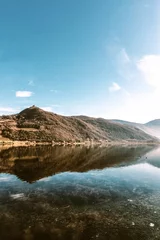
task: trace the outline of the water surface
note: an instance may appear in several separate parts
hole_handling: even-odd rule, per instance
[[[121,239],[146,239],[144,240],[160,239],[160,148],[153,146],[134,146],[87,147],[42,147],[1,149],[0,156],[0,239],[84,239],[112,239],[116,240]]]

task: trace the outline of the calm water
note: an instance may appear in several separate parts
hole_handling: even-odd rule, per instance
[[[145,240],[160,239],[160,148],[153,146],[141,146],[128,146],[96,147],[92,148],[80,147],[48,147],[20,148],[0,149],[0,239],[22,239],[26,240],[53,239],[76,240],[100,239],[119,240],[140,239]]]

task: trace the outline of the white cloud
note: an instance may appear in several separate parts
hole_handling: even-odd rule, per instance
[[[41,107],[41,109],[45,110],[43,111],[53,112],[53,111],[52,107]]]
[[[54,110],[52,109],[61,107],[61,105],[55,104],[54,105],[43,107],[40,108],[43,109],[45,111],[53,112]]]
[[[16,112],[16,109],[9,107],[0,107],[0,112],[10,112],[8,113]]]
[[[142,74],[147,83],[152,86],[158,88],[160,88],[160,55],[145,55],[147,56],[143,56],[137,63],[137,66],[140,71]]]
[[[110,110],[110,116],[112,116],[112,118],[118,118],[120,119],[144,123],[150,120],[156,119],[160,118],[160,111],[156,104],[160,102],[160,96],[158,93],[152,92],[139,92],[134,94],[133,94],[122,99],[119,98],[117,101],[118,103],[113,106]]]
[[[16,97],[31,97],[33,94],[33,92],[27,91],[17,91],[16,93]]]
[[[116,92],[120,90],[121,88],[117,83],[113,82],[111,86],[109,87],[109,91],[112,92]]]
[[[157,106],[160,101],[160,55],[151,55],[147,54],[138,59],[138,60],[133,57],[128,56],[127,51],[123,48],[115,54],[115,67],[118,74],[121,79],[120,81],[123,83],[123,87],[119,86],[114,83],[110,86],[109,91],[112,92],[121,90],[118,95],[112,95],[108,101],[106,107],[106,109],[99,114],[103,117],[110,118],[114,118],[132,121],[141,122],[143,123],[153,119],[160,118],[160,111]],[[102,112],[107,112],[107,116]]]

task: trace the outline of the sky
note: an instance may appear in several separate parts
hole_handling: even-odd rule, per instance
[[[108,119],[119,119],[144,123],[154,119],[160,118],[160,19],[159,10],[160,12],[160,0],[58,0],[0,0],[0,114],[11,114],[16,113],[25,108],[35,105],[44,109],[50,111],[63,115],[86,115],[94,117],[100,117]]]

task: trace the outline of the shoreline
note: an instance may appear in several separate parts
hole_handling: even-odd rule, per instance
[[[54,142],[56,141],[49,142],[45,142],[27,141],[20,141],[4,140],[0,140],[0,147],[6,146],[7,147],[18,147],[23,146],[21,147],[42,146],[48,145],[51,146],[102,146],[119,145],[159,145],[160,143],[160,142],[139,141],[107,141],[103,140],[101,141],[94,141],[94,142],[89,141],[77,142],[65,142],[67,141],[61,142]]]

